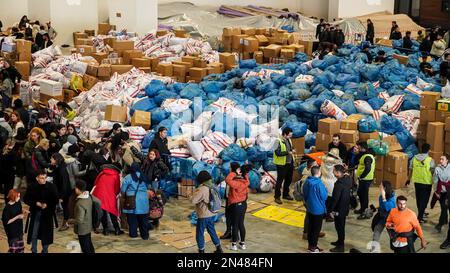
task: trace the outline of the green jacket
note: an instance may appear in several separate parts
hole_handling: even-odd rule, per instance
[[[75,219],[74,232],[78,235],[86,235],[92,232],[92,206],[93,208],[92,200],[90,196],[89,192],[85,192],[77,197],[75,205]]]

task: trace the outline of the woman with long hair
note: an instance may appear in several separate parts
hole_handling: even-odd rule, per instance
[[[10,121],[9,122],[13,131],[13,137],[15,137],[17,136],[17,132],[19,128],[25,128],[25,127],[22,121],[19,113],[17,112],[13,112],[10,117]]]
[[[146,183],[150,184],[153,189],[157,191],[159,187],[159,180],[165,176],[169,172],[169,168],[166,165],[161,158],[159,151],[155,149],[151,149],[146,157],[135,148],[136,147],[130,146],[133,153],[142,163],[141,169],[145,179]]]
[[[13,189],[8,192],[7,201],[3,210],[2,217],[2,221],[4,228],[8,241],[9,248],[8,253],[24,253],[23,228],[23,219],[28,211],[22,209],[21,200],[20,202],[21,197],[19,192]]]
[[[65,161],[63,155],[56,153],[51,156],[51,164],[53,167],[53,183],[57,186],[59,201],[62,206],[63,210],[63,222],[58,231],[65,231],[69,229],[68,221],[70,216],[69,211],[69,199],[72,194],[74,187],[71,186],[69,175]]]

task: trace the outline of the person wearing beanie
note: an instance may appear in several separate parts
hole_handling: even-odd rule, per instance
[[[216,247],[215,253],[223,253],[220,240],[217,235],[214,225],[214,221],[216,214],[210,211],[208,205],[210,201],[210,190],[214,187],[213,180],[210,174],[206,171],[201,171],[197,177],[197,181],[200,185],[195,191],[192,197],[192,202],[195,206],[195,210],[198,218],[196,228],[196,239],[198,248],[200,253],[205,253],[205,248],[204,233],[206,229]]]

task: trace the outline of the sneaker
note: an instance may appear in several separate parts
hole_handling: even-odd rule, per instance
[[[216,246],[216,251],[213,252],[217,254],[223,253],[222,247],[219,245],[220,246]]]
[[[286,196],[285,196],[282,198],[289,201],[293,201],[294,199],[294,198],[288,195]]]
[[[205,252],[204,248],[203,250],[200,250],[199,248],[198,253],[205,253]]]
[[[275,203],[279,204],[279,205],[283,204],[280,198],[275,198]]]
[[[238,249],[237,244],[236,243],[232,243],[230,247],[230,250],[235,251],[239,250]]]
[[[422,224],[424,224],[428,222],[427,220],[423,219],[419,219],[419,223]]]
[[[314,248],[309,248],[308,251],[310,253],[321,253],[324,251],[318,247],[312,247]]]
[[[246,250],[247,248],[245,242],[240,242],[239,244],[239,248],[242,250]]]
[[[370,219],[370,217],[365,214],[362,214],[358,216],[357,219],[359,220],[363,220]]]
[[[446,249],[450,247],[450,241],[446,240],[440,245],[440,249]]]
[[[338,242],[336,242],[338,241],[334,242],[329,243],[334,246],[338,246]]]
[[[344,253],[345,251],[344,247],[342,246],[337,246],[334,248],[330,249],[330,252],[335,253]]]

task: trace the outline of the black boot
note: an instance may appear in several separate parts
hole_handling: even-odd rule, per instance
[[[123,232],[120,228],[116,228],[118,229],[115,229],[115,234],[116,236],[120,236],[120,235],[124,234],[124,230]]]
[[[227,230],[220,238],[222,240],[226,240],[231,239],[231,232]]]
[[[223,251],[220,245],[216,247],[216,251],[213,253],[223,253]]]
[[[203,250],[198,250],[199,253],[205,253],[205,252],[204,248]]]

